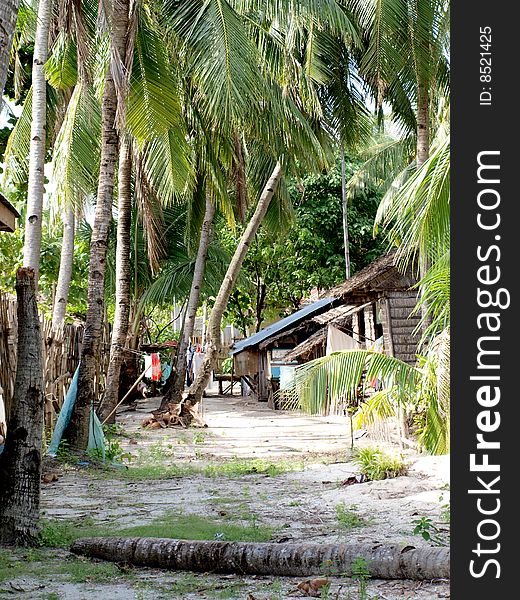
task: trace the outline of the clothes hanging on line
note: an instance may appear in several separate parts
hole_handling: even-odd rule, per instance
[[[160,357],[159,353],[152,353],[151,355],[152,373],[151,377],[152,381],[160,381],[162,373],[161,370],[161,366]]]

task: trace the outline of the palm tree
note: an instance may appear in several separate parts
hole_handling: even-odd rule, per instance
[[[10,60],[12,43],[14,37],[20,0],[4,0],[0,7],[0,98],[2,97],[7,77]]]
[[[29,161],[29,169],[27,207],[25,226],[24,257],[24,266],[33,268],[38,280],[42,227],[42,215],[44,188],[44,169],[47,137],[46,130],[46,92],[47,86],[44,66],[48,58],[49,36],[53,0],[39,0],[38,13],[33,57],[32,80],[32,114]]]
[[[67,433],[71,448],[82,452],[87,449],[89,430],[90,414],[94,404],[94,386],[104,312],[104,285],[106,257],[109,229],[112,218],[112,203],[119,142],[117,129],[118,93],[125,97],[126,48],[129,20],[129,1],[120,2],[116,1],[111,2],[110,39],[110,59],[104,83],[104,89],[101,110],[101,156],[94,225],[92,230],[88,290],[88,309],[83,340],[76,402]],[[124,111],[124,105],[119,104],[119,110]]]
[[[75,230],[75,218],[74,207],[67,206],[63,215],[63,231],[62,244],[60,256],[60,266],[54,302],[52,318],[52,330],[57,331],[63,326],[65,319],[73,265]]]
[[[240,56],[234,61],[245,68],[235,89],[230,86],[236,76],[234,63],[223,54],[222,62],[227,67],[222,72],[209,69],[202,63],[196,67],[195,75],[202,84],[215,87],[223,73],[225,77],[220,86],[229,95],[219,103],[219,113],[230,116],[230,139],[237,141],[237,130],[243,133],[250,157],[258,157],[263,154],[265,158],[256,160],[249,170],[249,183],[263,189],[255,211],[245,230],[228,269],[211,314],[208,329],[208,349],[202,366],[186,400],[186,406],[193,406],[201,397],[219,353],[221,320],[248,247],[266,214],[275,191],[281,180],[281,156],[287,168],[294,169],[297,155],[300,162],[314,167],[323,157],[323,149],[309,123],[320,119],[321,111],[315,88],[315,80],[323,75],[320,65],[325,46],[322,26],[343,35],[350,40],[357,35],[351,23],[339,4],[328,0],[320,5],[321,13],[317,12],[314,3],[301,2],[298,7],[288,1],[270,7],[267,12],[259,11],[257,4],[245,2],[233,3],[236,13],[228,3],[210,2],[205,4],[204,9],[197,3],[185,4],[173,17],[173,23],[185,37],[187,47],[198,57],[211,29],[217,33],[218,48],[223,46],[229,55],[234,52]],[[264,106],[260,107],[260,119],[254,112],[257,106],[256,98],[252,98],[246,108],[246,117],[238,112],[251,92],[247,84],[258,77],[249,66],[257,64],[257,72],[264,74],[264,81],[257,83],[257,96],[263,96]],[[221,7],[227,19],[221,30]],[[243,65],[243,57],[250,57],[250,65]],[[244,171],[242,167],[240,185],[244,188]],[[239,99],[234,97],[237,90],[242,92]],[[237,163],[243,164],[238,152]],[[285,134],[280,136],[280,127]]]
[[[130,142],[127,137],[123,137],[120,146],[118,181],[118,212],[116,258],[116,288],[114,325],[111,338],[110,359],[108,369],[102,410],[100,415],[103,420],[108,419],[113,423],[115,419],[114,409],[118,398],[120,372],[127,338],[130,310],[130,248],[132,189],[131,191],[132,157]]]
[[[190,389],[185,403],[188,408],[193,407],[200,401],[209,381],[212,371],[215,367],[219,358],[222,318],[248,249],[254,238],[258,229],[264,218],[281,179],[282,175],[282,164],[277,162],[269,179],[259,199],[254,213],[250,219],[232,258],[216,299],[211,313],[208,325],[208,341],[204,360]]]
[[[200,233],[200,237],[190,290],[186,308],[186,312],[179,344],[177,351],[174,375],[161,403],[161,409],[171,402],[180,403],[185,384],[187,367],[187,354],[190,342],[193,335],[197,310],[199,305],[200,294],[203,281],[207,255],[210,243],[215,212],[215,206],[211,198],[207,194],[204,218]]]
[[[0,455],[0,475],[2,483],[0,490],[0,543],[14,544],[25,546],[32,545],[36,542],[39,514],[44,395],[41,335],[36,296],[35,273],[31,268],[18,268],[16,281],[18,326],[17,367],[13,401],[8,424],[8,433],[4,450]]]

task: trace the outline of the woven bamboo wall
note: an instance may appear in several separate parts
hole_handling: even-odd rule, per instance
[[[47,320],[41,315],[40,320],[43,344],[44,377],[45,393],[45,426],[51,429],[61,407],[74,373],[79,363],[84,326],[80,324],[65,324],[63,328],[51,335],[51,322]],[[0,384],[3,390],[3,396],[7,415],[9,412],[14,390],[16,370],[16,348],[17,332],[16,299],[0,291]],[[100,352],[100,360],[94,383],[94,387],[97,398],[101,397],[105,384],[105,377],[108,367],[110,344],[110,331],[106,322],[103,328]]]

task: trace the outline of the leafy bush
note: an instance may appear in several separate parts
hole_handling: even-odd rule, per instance
[[[353,462],[357,465],[368,480],[380,480],[388,478],[393,478],[402,475],[406,472],[406,467],[402,457],[385,452],[379,448],[367,447],[355,451],[353,458]]]

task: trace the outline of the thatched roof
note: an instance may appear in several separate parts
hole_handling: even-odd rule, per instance
[[[359,311],[365,308],[370,303],[366,303],[359,305],[352,305],[348,304],[339,306],[334,308],[314,317],[312,320],[321,325],[326,324],[333,324],[342,323],[346,318]]]
[[[376,291],[379,289],[406,289],[415,283],[413,278],[409,272],[405,276],[396,269],[396,253],[393,251],[375,260],[363,269],[347,280],[328,291],[323,294],[328,297],[344,298],[350,295],[361,295],[364,293]]]

